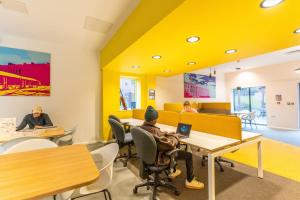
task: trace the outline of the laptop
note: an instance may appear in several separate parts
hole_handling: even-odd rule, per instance
[[[190,134],[192,125],[189,124],[179,123],[177,127],[177,129],[176,133],[179,134],[179,137],[185,139],[183,138],[188,138]]]

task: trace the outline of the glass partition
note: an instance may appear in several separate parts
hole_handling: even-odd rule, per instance
[[[264,86],[261,86],[257,87],[251,87],[243,88],[239,87],[235,89],[233,89],[233,111],[239,115],[246,114],[250,112],[255,112],[256,119],[255,120],[257,124],[267,124],[266,117],[267,116],[266,109],[266,105],[265,88]]]

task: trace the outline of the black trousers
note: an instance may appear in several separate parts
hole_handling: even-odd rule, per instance
[[[194,176],[193,171],[193,162],[192,153],[184,151],[178,151],[178,155],[176,159],[177,160],[185,160],[186,165],[186,169],[187,179],[189,182],[193,180]]]

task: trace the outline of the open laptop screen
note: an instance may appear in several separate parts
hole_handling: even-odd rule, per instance
[[[189,124],[179,123],[177,127],[177,129],[176,133],[177,133],[183,136],[188,137],[189,137],[192,125]]]

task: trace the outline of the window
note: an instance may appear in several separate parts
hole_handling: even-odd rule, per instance
[[[120,80],[120,110],[130,110],[138,108],[140,108],[140,81],[137,79],[129,77],[121,77]]]
[[[255,112],[255,114],[257,118],[257,123],[262,124],[266,124],[266,103],[265,92],[265,88],[266,87],[263,86],[259,87],[255,87],[241,88],[233,89],[233,106],[234,112],[242,112],[240,113],[247,112]]]

